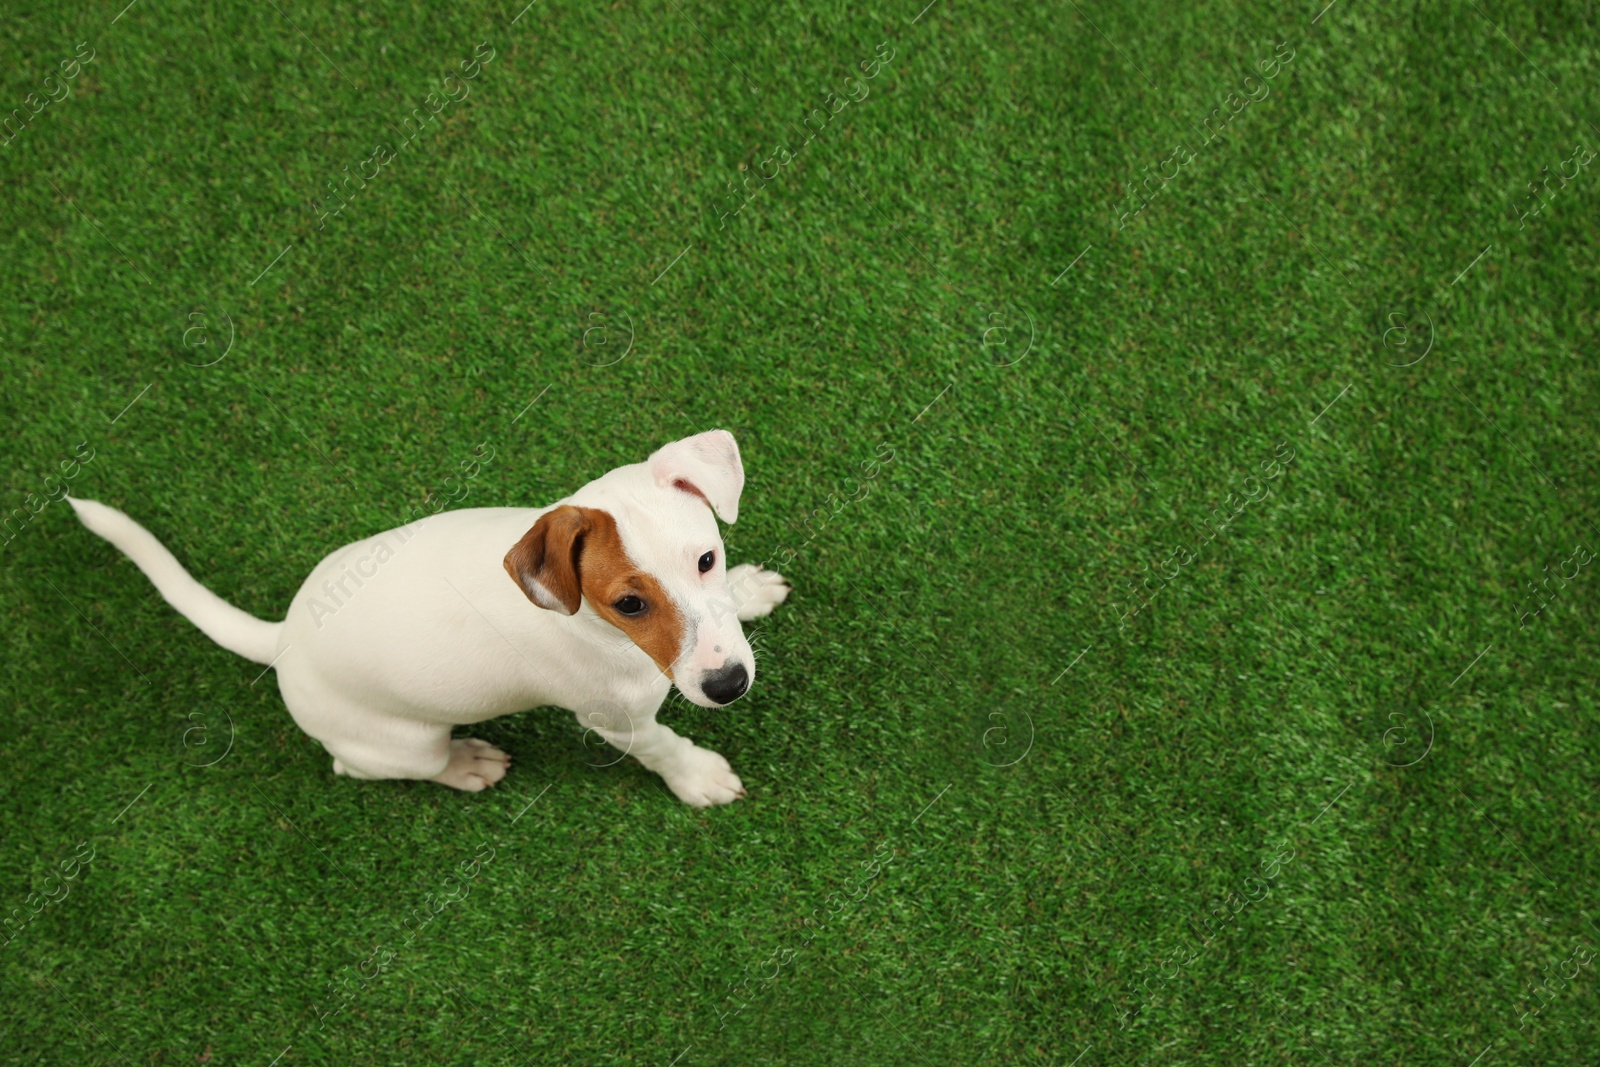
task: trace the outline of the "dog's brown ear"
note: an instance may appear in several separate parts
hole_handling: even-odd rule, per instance
[[[532,602],[541,607],[569,616],[577,612],[581,604],[580,558],[584,534],[590,529],[591,522],[586,509],[564,504],[544,514],[504,557],[504,568]]]

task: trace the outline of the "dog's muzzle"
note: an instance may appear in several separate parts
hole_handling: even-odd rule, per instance
[[[741,697],[749,688],[749,675],[743,664],[730,660],[717,670],[705,672],[701,678],[701,689],[705,696],[720,705],[727,705]]]

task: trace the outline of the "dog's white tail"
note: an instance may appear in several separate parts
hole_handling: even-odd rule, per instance
[[[261,620],[231,605],[200,584],[152,534],[121,511],[95,501],[67,497],[83,524],[121,550],[145,573],[165,599],[218,645],[258,663],[269,664],[277,653],[278,632],[283,624]]]

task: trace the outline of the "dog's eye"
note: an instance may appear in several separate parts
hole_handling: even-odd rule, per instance
[[[637,596],[630,595],[619,599],[612,605],[617,611],[626,616],[631,616],[641,613],[645,608],[645,603]]]
[[[705,573],[712,569],[715,563],[715,555],[714,551],[708,551],[698,560],[698,566],[700,573]]]

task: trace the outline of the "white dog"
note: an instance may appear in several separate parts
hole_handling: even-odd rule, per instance
[[[584,725],[661,776],[680,799],[696,807],[729,803],[745,792],[726,760],[655,721],[672,684],[697,706],[721,707],[744,695],[754,678],[754,657],[739,622],[766,615],[789,594],[781,575],[748,564],[728,569],[715,518],[734,523],[745,476],[733,435],[719,429],[667,444],[641,463],[618,467],[547,508],[478,508],[439,513],[336,550],[315,568],[295,596],[283,622],[266,622],[231,606],[198,583],[150,533],[121,512],[97,502],[68,498],[85,525],[129,555],[168,601],[221,647],[277,669],[280,691],[296,723],[334,756],[334,772],[357,778],[415,778],[476,792],[500,781],[510,757],[480,739],[452,739],[450,729],[547,704],[574,710]]]

